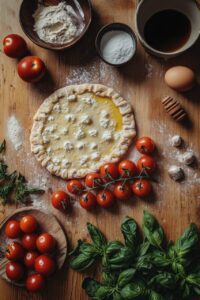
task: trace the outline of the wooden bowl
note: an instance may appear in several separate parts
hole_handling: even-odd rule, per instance
[[[92,8],[90,0],[79,0],[79,3],[81,7],[84,14],[84,22],[85,26],[78,36],[77,36],[72,40],[62,45],[58,44],[47,43],[41,40],[37,34],[33,29],[34,24],[34,20],[33,15],[37,7],[39,1],[37,0],[23,0],[23,1],[20,8],[19,14],[19,18],[21,26],[24,32],[31,41],[41,47],[44,48],[52,50],[64,50],[71,47],[77,43],[82,37],[86,32],[88,29],[92,19]],[[73,0],[68,0],[70,1],[65,1],[70,4],[74,9],[78,13],[78,9]]]
[[[5,219],[3,221],[0,225],[0,245],[2,249],[5,249],[7,244],[13,240],[6,237],[5,232],[5,228],[6,224],[9,220],[14,219],[18,220],[24,216],[30,214],[34,216],[37,220],[40,226],[40,232],[47,232],[51,234],[55,238],[57,242],[57,246],[55,256],[56,254],[57,269],[61,269],[63,265],[67,255],[67,242],[65,234],[63,230],[59,224],[57,220],[52,214],[48,214],[40,210],[28,207],[30,208],[21,208],[16,210],[13,214],[9,216]],[[9,282],[11,282],[6,276],[5,267],[8,262],[7,258],[0,259],[0,276]],[[20,282],[12,282],[15,285],[19,286],[23,286],[24,284]]]

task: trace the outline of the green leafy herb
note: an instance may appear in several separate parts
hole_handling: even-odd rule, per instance
[[[100,231],[98,228],[93,225],[89,223],[87,224],[87,228],[93,242],[98,249],[101,249],[106,246],[107,242],[105,237],[104,236]]]
[[[135,251],[137,250],[140,239],[139,236],[137,224],[134,220],[128,217],[126,217],[124,221],[121,225],[121,230],[124,237],[126,247],[132,248],[133,252],[135,249]]]
[[[139,299],[143,299],[145,297],[147,290],[145,284],[141,281],[135,281],[135,282],[127,284],[121,291],[122,298],[126,300]]]
[[[6,149],[6,141],[4,140],[0,145],[0,153],[4,152]]]

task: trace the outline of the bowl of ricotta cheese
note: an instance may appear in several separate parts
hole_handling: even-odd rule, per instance
[[[24,32],[29,37],[31,41],[40,46],[47,49],[56,50],[63,50],[68,48],[72,46],[77,43],[86,32],[91,22],[92,16],[92,9],[91,5],[90,0],[80,0],[82,1],[74,0],[58,1],[57,5],[46,5],[45,0],[33,0],[31,1],[27,0],[23,0],[20,9],[19,16],[21,25]]]

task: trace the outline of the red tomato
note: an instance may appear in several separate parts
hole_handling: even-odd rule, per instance
[[[38,234],[34,233],[30,234],[27,234],[23,235],[22,240],[22,244],[25,249],[30,250],[35,250],[36,248],[36,241],[38,237]]]
[[[40,255],[35,251],[30,251],[32,252],[27,252],[24,258],[24,265],[28,268],[34,268],[35,259]]]
[[[98,187],[103,183],[102,180],[101,175],[98,173],[91,173],[87,175],[85,179],[85,185],[90,188],[97,187]]]
[[[7,258],[8,259],[12,261],[20,261],[24,259],[25,251],[21,244],[20,244],[17,242],[11,242],[11,243],[7,245],[6,252],[5,254]]]
[[[123,183],[120,183],[116,184],[113,192],[116,198],[120,200],[127,200],[131,197],[132,193],[130,186],[128,183],[124,184]]]
[[[139,159],[137,163],[137,167],[140,173],[143,172],[144,175],[145,173],[149,174],[149,175],[153,173],[156,167],[156,164],[153,158],[149,156],[145,155],[146,156],[143,156]]]
[[[31,274],[27,277],[26,282],[26,287],[28,291],[33,292],[37,292],[43,289],[45,284],[45,282],[44,277],[40,274]]]
[[[151,184],[148,180],[144,179],[140,179],[136,181],[132,184],[132,187],[133,193],[139,197],[145,197],[149,195],[151,191],[152,187],[151,188]]]
[[[68,194],[63,191],[56,191],[58,192],[54,192],[51,197],[51,202],[53,207],[59,210],[66,211],[70,203],[70,198]]]
[[[89,192],[85,193],[81,196],[79,201],[82,208],[83,207],[84,209],[88,209],[88,210],[95,206],[96,204],[96,197],[93,193]]]
[[[69,192],[75,195],[79,195],[83,189],[84,188],[80,180],[74,179],[73,179],[67,182],[67,188]]]
[[[37,248],[40,252],[41,253],[48,253],[52,252],[55,248],[56,244],[56,241],[52,235],[48,233],[44,233],[40,235],[37,239],[36,244]]]
[[[54,260],[48,255],[41,255],[36,258],[34,266],[36,271],[37,272],[45,276],[49,276],[53,274],[56,268],[56,265]]]
[[[137,150],[141,153],[144,154],[150,154],[154,151],[155,145],[152,139],[148,137],[144,137],[142,138],[141,138],[136,141],[136,145],[135,145]]]
[[[101,176],[107,181],[109,181],[107,182],[114,180],[112,179],[117,179],[119,175],[118,171],[118,167],[116,163],[108,163],[106,164],[102,166],[101,165],[100,172]]]
[[[20,226],[21,230],[25,233],[32,233],[37,230],[38,225],[37,220],[31,215],[27,215],[23,217],[22,218],[20,221]]]
[[[114,200],[114,197],[112,192],[108,190],[102,190],[104,191],[100,191],[97,195],[97,203],[101,206],[105,208],[109,207],[113,204]]]
[[[18,238],[20,236],[21,232],[19,221],[15,220],[11,220],[6,223],[5,232],[6,236],[12,239]]]
[[[6,274],[9,279],[13,281],[18,281],[22,279],[24,275],[24,270],[23,266],[19,263],[15,262],[9,262],[6,266]]]
[[[25,40],[20,36],[16,34],[10,34],[4,38],[3,43],[4,48],[3,49],[5,54],[10,57],[13,58],[20,58],[24,56],[27,52],[27,46]]]
[[[133,162],[129,160],[124,160],[120,162],[118,166],[118,170],[121,177],[124,178],[130,177],[134,176],[137,172],[137,168],[134,162]]]
[[[35,56],[28,56],[24,58],[18,63],[17,70],[18,70],[18,74],[24,81],[33,83],[36,82],[40,81],[44,76],[46,72],[46,68],[44,63],[39,57]]]

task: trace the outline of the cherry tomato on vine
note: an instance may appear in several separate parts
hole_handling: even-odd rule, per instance
[[[67,188],[70,193],[75,195],[79,195],[83,189],[84,188],[83,185],[80,180],[76,179],[73,179],[67,182]]]
[[[11,243],[7,245],[5,256],[8,257],[6,258],[12,261],[22,261],[24,259],[25,251],[23,247],[20,243],[16,242],[11,242]]]
[[[100,186],[103,182],[100,174],[98,173],[90,173],[86,176],[85,181],[85,185],[90,188],[96,187]]]
[[[13,58],[20,58],[24,56],[27,52],[27,45],[24,39],[20,36],[16,34],[12,34],[8,35],[4,38],[3,43],[4,48],[3,49],[5,54],[10,57]]]
[[[136,141],[136,145],[135,145],[137,150],[142,154],[151,154],[154,150],[155,149],[155,145],[152,139],[148,137],[143,137],[141,138]]]
[[[32,274],[28,275],[28,276],[26,280],[26,287],[28,291],[33,292],[37,292],[43,289],[45,284],[45,282],[44,277],[40,274]]]
[[[117,179],[119,177],[118,168],[118,167],[116,163],[108,163],[100,167],[100,173],[103,178],[104,179],[108,182],[114,180],[112,179]]]
[[[131,197],[132,193],[132,191],[130,185],[128,183],[122,184],[124,183],[119,183],[115,185],[114,190],[113,192],[116,198],[120,200],[127,200]]]
[[[18,238],[21,234],[20,224],[19,221],[15,220],[11,220],[6,223],[5,232],[6,236],[13,239],[16,238]]]
[[[44,63],[39,57],[35,56],[26,56],[28,57],[24,57],[18,64],[17,68],[18,74],[23,81],[34,83],[40,81],[44,76],[46,72],[46,68]]]
[[[54,192],[51,197],[51,202],[53,207],[59,210],[66,211],[70,203],[70,198],[68,194],[63,191],[56,191],[58,192]]]
[[[98,192],[97,197],[97,203],[101,206],[105,208],[109,207],[113,204],[114,200],[114,196],[112,192],[109,190],[105,190]]]
[[[22,218],[20,221],[20,226],[21,230],[25,233],[31,233],[35,231],[37,229],[38,225],[37,221],[34,216],[30,215],[27,215],[23,217]]]
[[[41,255],[37,257],[34,264],[35,270],[37,272],[45,276],[49,276],[53,274],[56,268],[56,265],[54,260],[48,255]]]
[[[85,193],[81,196],[79,201],[82,208],[83,207],[84,209],[88,209],[88,210],[95,206],[97,202],[96,197],[92,192],[88,192],[86,193]]]
[[[137,167],[140,173],[143,171],[143,174],[145,174],[145,173],[149,174],[149,175],[153,173],[156,167],[156,165],[155,160],[151,157],[146,155],[144,156],[143,156],[139,159],[137,163]]]
[[[9,262],[6,266],[6,274],[9,279],[13,281],[18,281],[22,279],[24,275],[24,269],[22,265],[20,263],[16,262]]]
[[[135,163],[130,160],[124,160],[119,163],[118,168],[119,173],[122,178],[126,178],[134,176],[137,172],[137,168],[135,164]]]
[[[35,251],[29,251],[31,252],[27,252],[24,258],[24,265],[28,268],[32,268],[30,269],[34,268],[35,259],[40,255]]]
[[[38,237],[38,234],[34,233],[30,233],[32,234],[24,234],[22,238],[22,243],[23,247],[27,250],[35,250],[36,248],[36,241]]]
[[[53,249],[54,251],[56,245],[56,241],[52,235],[48,233],[44,233],[42,234],[37,238],[36,243],[37,249],[38,249],[40,253],[48,253],[53,252]]]
[[[132,184],[132,187],[133,193],[139,197],[145,197],[149,195],[150,193],[152,188],[151,184],[148,180],[144,179],[140,179],[136,181]]]

